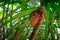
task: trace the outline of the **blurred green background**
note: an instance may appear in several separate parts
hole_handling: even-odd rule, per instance
[[[36,40],[60,40],[60,0],[0,0],[0,40],[29,40],[31,34],[34,28],[31,26],[30,21],[31,16],[32,12],[40,8],[42,5],[45,6],[46,10],[45,22],[43,22],[41,26],[35,39]]]

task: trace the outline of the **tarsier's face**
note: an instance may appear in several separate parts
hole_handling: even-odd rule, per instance
[[[41,12],[34,12],[32,15],[31,20],[31,24],[34,28],[36,26],[38,22],[42,21],[43,19],[44,21],[43,13]],[[39,20],[40,20],[40,21],[39,21]]]

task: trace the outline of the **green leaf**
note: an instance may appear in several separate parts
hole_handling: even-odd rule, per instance
[[[17,18],[19,18],[26,15],[31,14],[31,12],[32,12],[38,8],[32,8],[30,9],[19,13],[8,21],[7,22],[7,23]]]

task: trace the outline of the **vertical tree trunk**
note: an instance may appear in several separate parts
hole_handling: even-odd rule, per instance
[[[45,15],[46,11],[44,6],[43,5],[41,11],[42,9],[42,13],[40,12],[39,20],[38,21],[35,27],[34,28],[34,29],[31,35],[29,40],[35,40],[35,38],[39,30],[39,28],[44,20],[45,19]]]

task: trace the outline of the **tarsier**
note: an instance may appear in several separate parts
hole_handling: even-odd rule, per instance
[[[35,40],[35,38],[39,29],[39,27],[43,22],[45,18],[45,12],[46,14],[45,9],[45,7],[43,7],[42,6],[41,11],[34,11],[32,14],[31,21],[30,19],[31,24],[34,28],[34,29],[31,35],[29,40]]]

